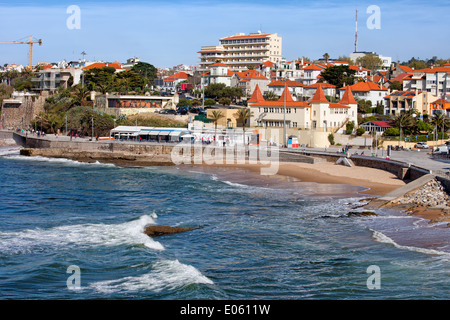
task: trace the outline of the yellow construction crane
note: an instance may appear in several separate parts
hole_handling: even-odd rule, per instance
[[[38,43],[41,47],[42,43],[42,39],[38,39],[37,41],[33,41],[32,36],[30,36],[30,40],[28,41],[0,41],[0,45],[1,43],[8,44],[29,44],[29,63],[28,67],[31,71],[32,67],[32,61],[33,49],[33,45],[34,43]]]

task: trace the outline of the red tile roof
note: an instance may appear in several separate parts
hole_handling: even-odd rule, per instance
[[[294,101],[289,90],[285,88],[283,91],[283,92],[278,101],[282,102],[286,101],[287,102],[294,102]]]
[[[95,68],[113,67],[114,68],[117,70],[119,70],[123,69],[121,65],[117,63],[94,63],[92,64],[87,66],[83,68],[83,69],[87,70]]]
[[[223,53],[226,51],[222,50],[202,50],[200,51],[196,52],[198,53]]]
[[[322,70],[324,69],[316,65],[312,64],[304,68],[302,69],[304,70]]]
[[[350,86],[350,89],[353,91],[351,92],[360,91],[387,91],[387,88],[381,86],[381,89],[379,84],[369,81],[365,81],[367,82],[358,82],[355,84]],[[344,88],[340,88],[341,90],[346,88],[345,86]]]
[[[268,67],[270,68],[275,66],[276,65],[272,62],[268,60],[268,61],[265,62],[260,65],[264,67]]]
[[[269,34],[255,34],[251,35],[247,35],[237,36],[231,36],[222,38],[219,40],[226,40],[243,39],[260,38],[265,38],[269,36]]]
[[[163,80],[166,81],[172,81],[180,79],[188,79],[189,77],[189,75],[187,73],[183,72],[179,72],[175,74],[167,77]]]
[[[343,96],[339,103],[344,104],[357,104],[356,100],[355,100],[351,90],[350,87],[347,86]]]
[[[386,128],[393,127],[390,125],[390,121],[370,121],[367,123],[372,123],[381,127]]]
[[[450,72],[450,68],[447,66],[443,66],[445,67],[438,67],[428,68],[415,70],[411,71],[414,73],[428,73],[445,72]]]
[[[305,86],[305,88],[316,88],[320,87],[325,88],[336,88],[336,86],[328,83],[323,83],[317,82],[314,84],[310,84],[312,85]]]
[[[228,65],[218,62],[216,63],[209,66],[211,67],[228,67]]]
[[[329,103],[329,102],[326,98],[323,91],[321,86],[319,86],[316,91],[313,97],[309,102],[310,103]]]
[[[409,76],[413,74],[405,73],[401,73],[403,74],[400,74],[394,78],[390,80],[392,81],[390,82],[395,81],[397,81],[402,82],[403,80],[404,79]]]
[[[265,100],[261,92],[258,84],[257,84],[253,93],[251,97],[248,101],[249,102],[260,102]]]
[[[357,71],[369,71],[371,70],[361,67],[362,66],[349,65],[349,67],[348,65],[349,69]]]
[[[408,66],[400,65],[398,65],[397,68],[399,68],[405,72],[406,73],[412,73],[414,70]]]
[[[268,79],[261,74],[261,73],[256,70],[245,70],[247,71],[240,72],[236,72],[237,76],[242,80],[245,79],[266,79],[266,80]]]
[[[294,101],[289,91],[285,89],[279,100],[275,101],[268,101],[264,100],[251,105],[253,106],[270,107],[301,107],[303,108],[310,107],[309,103],[305,101]]]
[[[283,87],[286,85],[289,87],[303,87],[305,86],[301,83],[297,81],[289,80],[285,81],[283,80],[275,80],[277,81],[273,81],[269,84],[267,85],[270,87]]]

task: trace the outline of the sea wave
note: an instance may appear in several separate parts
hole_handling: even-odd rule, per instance
[[[83,162],[69,159],[65,158],[52,158],[40,156],[23,156],[19,154],[15,153],[10,153],[12,154],[4,154],[3,156],[6,158],[10,159],[28,161],[46,162],[53,163],[72,165],[77,165],[75,166],[84,165],[98,165],[110,167],[117,167],[113,164],[109,163],[102,163],[98,161],[92,162]],[[3,155],[2,154],[0,154],[1,157]]]
[[[86,246],[108,246],[131,245],[142,245],[151,249],[158,250],[164,250],[163,245],[145,234],[144,231],[145,226],[155,223],[156,214],[142,216],[138,219],[120,224],[89,224],[69,225],[45,229],[29,229],[17,232],[0,232],[0,253],[9,254],[19,254],[49,250],[57,250],[63,247],[69,249],[73,246],[81,247]]]
[[[106,293],[111,293],[135,291],[151,291],[158,292],[177,289],[186,285],[195,284],[213,284],[213,282],[193,266],[181,263],[177,260],[161,260],[153,264],[151,272],[138,276],[131,276],[113,280],[101,281],[90,283],[89,286],[97,292]]]
[[[0,157],[5,156],[19,155],[20,153],[20,147],[0,147]]]
[[[401,245],[397,243],[391,238],[384,234],[378,231],[372,229],[368,229],[373,233],[373,238],[378,242],[383,243],[390,244],[399,249],[413,251],[429,255],[433,255],[444,256],[450,258],[450,253],[433,249],[422,248],[418,247],[408,246]]]

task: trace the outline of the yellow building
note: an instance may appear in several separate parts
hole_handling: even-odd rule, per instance
[[[213,117],[213,112],[216,111],[220,111],[223,116],[217,122],[217,127],[220,128],[227,128],[229,129],[238,127],[238,124],[237,119],[235,115],[238,110],[242,107],[234,106],[215,105],[207,109],[207,118],[212,119]],[[213,123],[213,127],[215,126]],[[241,126],[240,123],[239,126]]]

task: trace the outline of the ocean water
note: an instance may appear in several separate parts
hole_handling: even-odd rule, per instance
[[[371,299],[450,299],[450,229],[443,224],[431,225],[425,221],[400,212],[377,210],[378,217],[348,217],[347,212],[361,210],[367,195],[358,193],[366,189],[356,186],[314,184],[281,177],[266,177],[240,170],[203,167],[166,167],[124,168],[98,163],[87,164],[64,159],[30,158],[20,156],[17,148],[0,148],[0,299],[131,299],[180,300],[193,299],[230,300]],[[147,225],[194,227],[193,231],[151,239],[142,232]]]

